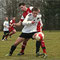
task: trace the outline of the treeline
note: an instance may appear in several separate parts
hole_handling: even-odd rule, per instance
[[[42,29],[47,30],[60,30],[60,0],[6,0],[6,11],[7,11],[6,15],[10,16],[8,17],[10,18],[14,16],[18,17],[17,18],[17,20],[18,22],[20,18],[22,14],[22,13],[19,8],[18,6],[20,4],[18,3],[25,2],[27,6],[33,6],[37,7],[42,11],[40,12],[42,15],[42,19],[44,24],[44,28]]]

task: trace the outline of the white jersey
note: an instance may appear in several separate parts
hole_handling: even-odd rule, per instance
[[[9,28],[8,30],[9,26],[9,22],[8,21],[4,21],[3,25],[4,27],[3,31],[9,31]]]
[[[23,33],[28,33],[37,32],[41,32],[42,30],[42,26],[43,26],[41,18],[41,14],[38,14],[37,17],[33,17],[32,13],[29,13],[26,17],[22,23],[24,26],[24,28],[22,30]],[[32,24],[32,22],[33,21],[36,23]]]

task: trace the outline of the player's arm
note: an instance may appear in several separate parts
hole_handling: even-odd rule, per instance
[[[9,25],[10,27],[13,26],[13,21],[11,20]]]
[[[14,24],[16,26],[21,26],[24,19],[24,18],[23,14],[19,22]]]
[[[14,23],[15,26],[21,26],[22,22],[22,21],[17,22],[19,23]]]
[[[23,25],[27,25],[35,23],[33,22],[35,21],[30,21],[28,20],[29,16],[29,14],[28,14],[22,23]]]

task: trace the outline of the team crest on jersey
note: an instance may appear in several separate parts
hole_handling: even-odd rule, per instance
[[[36,19],[39,20],[39,17]]]
[[[31,14],[30,14],[27,16],[31,16]]]

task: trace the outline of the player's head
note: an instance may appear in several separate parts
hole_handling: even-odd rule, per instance
[[[39,12],[38,9],[39,8],[34,7],[32,10],[32,13],[35,18]]]
[[[16,17],[13,17],[13,20],[16,20]]]
[[[5,20],[8,21],[8,17],[5,17]]]
[[[20,3],[19,6],[22,11],[26,11],[26,7],[27,8],[25,4],[26,3]]]

